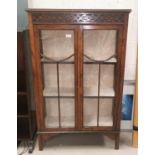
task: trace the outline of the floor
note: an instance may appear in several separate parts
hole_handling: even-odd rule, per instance
[[[120,138],[120,149],[118,150],[114,150],[114,141],[107,137],[108,136],[104,136],[101,134],[71,134],[59,135],[56,137],[47,142],[46,146],[45,146],[43,151],[39,151],[38,146],[38,142],[36,142],[35,148],[32,154],[33,155],[80,155],[104,155],[102,154],[109,155],[138,155],[138,149],[134,148],[131,146],[132,138],[132,133],[130,132],[122,132]],[[18,154],[23,151],[23,146],[20,146],[18,149]],[[23,154],[25,155],[29,155],[29,153],[27,152]]]

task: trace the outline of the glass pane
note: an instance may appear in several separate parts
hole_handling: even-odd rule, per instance
[[[114,125],[113,124],[113,117],[112,113],[113,107],[113,98],[100,98],[103,97],[114,97],[115,95],[114,87],[115,83],[114,84],[115,68],[115,64],[112,64],[117,62],[116,55],[116,47],[117,31],[115,30],[84,30],[84,65],[83,63],[84,69],[84,103],[83,108],[84,120],[84,127],[110,126]],[[109,62],[113,62],[104,64],[104,61]]]
[[[58,70],[59,78],[60,96],[74,96],[74,91],[75,93],[74,87],[75,83],[74,82],[74,65],[72,64],[60,64],[59,67],[59,72]],[[43,64],[43,70],[44,88],[43,95],[46,96],[58,96],[58,88],[57,66],[54,64]]]
[[[99,126],[112,126],[113,124],[113,116],[112,114],[113,110],[112,112],[113,108],[113,99],[100,99],[99,112]]]
[[[113,96],[115,95],[114,88],[114,65],[106,64],[107,65],[100,64],[100,86],[99,83],[99,64],[84,64],[84,96],[98,96],[99,87],[100,89],[99,96]]]
[[[46,98],[45,101],[45,108],[46,112],[45,115],[46,113],[45,121],[45,125],[47,128],[58,127],[59,127],[59,118],[58,105],[58,101],[59,100],[55,99]]]
[[[98,65],[91,64],[87,65],[89,64],[85,64],[84,67],[84,96],[97,96],[98,94],[98,73],[99,69]]]
[[[75,108],[74,99],[60,99],[60,103],[61,103],[60,108],[61,110],[60,109],[61,113],[61,127],[75,127]]]
[[[45,126],[48,128],[59,127],[59,117],[60,117],[60,123],[60,127],[75,127],[75,108],[74,99],[60,99],[60,116],[59,115],[59,112],[58,99],[54,99],[46,98],[45,101],[45,106],[46,114],[45,112],[46,117],[45,118]]]
[[[90,126],[97,126],[97,99],[84,99],[84,108],[83,106],[84,110],[84,125],[85,127]]]
[[[60,96],[75,96],[74,93],[75,93],[74,86],[75,85],[74,80],[74,65],[70,64],[62,64],[64,65],[60,65],[59,77],[60,79]]]
[[[43,79],[43,95],[45,99],[45,126],[49,128],[54,128],[75,127],[75,102],[74,98],[75,94],[74,85],[75,85],[74,68],[74,31],[72,30],[42,30],[41,33],[41,39],[42,45],[40,54],[41,56],[42,69]],[[51,97],[49,98],[46,97]]]
[[[43,72],[42,70],[43,74],[43,78],[44,82],[43,80],[44,85],[44,89],[43,94],[45,96],[58,96],[57,80],[57,70],[56,70],[57,68],[55,64],[43,64]]]
[[[109,65],[110,64],[106,65],[101,65],[101,69],[100,80],[100,96],[113,96],[115,95],[114,88],[114,65]]]
[[[114,55],[115,55],[116,51],[116,35],[117,31],[115,30],[85,30],[84,33],[84,54],[96,60],[104,60]]]
[[[42,30],[41,33],[42,44],[43,52],[44,55],[58,61],[67,57],[72,54],[74,54],[74,32],[71,30]]]

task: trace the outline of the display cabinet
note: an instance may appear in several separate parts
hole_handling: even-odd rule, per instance
[[[51,136],[62,133],[69,133],[100,132],[106,134],[110,134],[114,137],[115,143],[115,148],[119,149],[120,122],[122,93],[124,73],[125,53],[127,33],[128,17],[130,10],[55,10],[29,9],[28,12],[30,36],[31,36],[32,59],[35,91],[35,99],[37,115],[37,119],[39,142],[39,149],[43,150],[44,142]]]

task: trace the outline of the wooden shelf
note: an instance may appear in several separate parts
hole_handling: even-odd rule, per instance
[[[58,97],[58,92],[57,88],[45,88],[43,91],[43,96],[46,97],[53,97],[51,96],[55,97]],[[61,88],[60,91],[60,96],[63,96],[66,97],[64,96],[73,97],[75,96],[74,92],[74,88]]]
[[[18,94],[16,95],[27,95],[27,92],[22,91],[20,91],[16,93]]]
[[[57,115],[57,117],[47,116],[46,115],[45,121],[46,127],[49,128],[59,128],[59,120]],[[94,127],[92,126],[96,127],[97,125],[97,116],[95,115],[91,115],[93,116],[86,116],[84,120],[84,127]],[[74,123],[75,121],[73,116],[69,116],[67,117],[63,116],[63,119],[61,121],[61,127],[71,127],[71,128],[75,127]],[[106,116],[108,117],[103,116],[101,118],[100,116],[99,122],[99,126],[113,126],[113,117],[111,116]]]
[[[72,99],[76,97],[74,96],[59,96],[59,98],[65,98],[63,99],[67,98],[71,98]],[[43,96],[46,98],[58,98],[58,96]]]
[[[54,88],[47,88],[43,90],[43,96],[46,97],[57,98],[58,96],[57,91],[57,89],[56,88],[52,89]],[[106,89],[101,89],[99,97],[115,97],[115,92],[113,88],[110,88]],[[65,87],[64,89],[63,87],[64,91],[62,94],[60,91],[60,96],[58,97],[62,98],[72,98],[76,97],[74,95],[74,89],[70,89],[66,88],[66,90],[69,90],[65,92]],[[98,90],[90,89],[86,89],[86,91],[84,93],[84,97],[88,97],[86,98],[93,97],[98,97]]]
[[[20,114],[16,116],[19,118],[29,118],[30,117],[27,113],[27,115]]]
[[[85,61],[82,63],[87,64],[116,64],[117,63],[117,59],[116,58],[112,58],[114,59],[104,62],[106,61],[96,61],[98,62]],[[57,62],[54,62],[41,59],[41,63],[50,64],[57,64]],[[73,61],[69,61],[65,62],[59,62],[59,64],[75,64],[75,62]]]
[[[104,98],[114,98],[116,96],[83,96],[83,98],[93,99],[94,97],[94,99],[101,98],[99,99]]]
[[[92,61],[84,60],[84,64],[116,64],[117,63],[117,59],[115,58],[111,58],[110,60],[106,61],[99,60],[95,61]]]
[[[50,64],[57,64],[58,62],[55,62],[47,60],[43,58],[39,61],[41,61],[41,63],[44,63],[47,64],[45,63]],[[74,64],[76,62],[72,61],[66,61],[64,62],[59,62],[60,65],[61,64]]]
[[[113,88],[110,88],[106,89],[101,89],[100,92],[99,96],[102,97],[115,97],[115,92]],[[93,89],[88,88],[90,89],[85,88],[84,91],[85,89],[84,94],[84,96],[87,97],[98,97],[98,90],[96,89],[97,90]]]
[[[98,126],[97,125],[97,116],[95,115],[91,115],[93,116],[86,116],[84,120],[84,127]],[[103,117],[99,117],[99,126],[113,126],[113,120],[112,116],[101,116]]]
[[[61,121],[61,127],[67,128],[65,127],[70,128],[76,127],[75,126],[75,121],[74,116],[67,116],[69,117],[65,116],[62,116]],[[47,128],[51,128],[56,127],[54,128],[59,128],[59,121],[58,117],[47,116],[45,119],[45,123]]]

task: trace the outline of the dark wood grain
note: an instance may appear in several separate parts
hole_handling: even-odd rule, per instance
[[[37,125],[38,130],[40,130],[43,126],[42,119],[40,118],[44,116],[42,115],[41,117],[42,105],[40,106],[39,98],[41,97],[38,92],[39,88],[38,86],[39,82],[40,82],[42,81],[38,81],[39,76],[38,71],[39,67],[38,69],[36,62],[37,64],[38,59],[37,52],[36,53],[36,48],[35,48],[36,46],[34,30],[32,22],[32,14],[30,13],[28,13],[29,27],[30,40],[31,50],[32,67],[33,71],[34,84],[34,88],[35,102],[36,111]]]
[[[91,10],[76,10],[76,8],[73,12],[73,10],[47,10],[32,9],[26,11],[31,12],[33,13],[32,18],[33,25],[34,24],[73,24],[97,24],[95,23],[102,24],[123,24],[124,22],[124,14],[130,12],[130,10]]]

